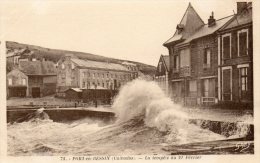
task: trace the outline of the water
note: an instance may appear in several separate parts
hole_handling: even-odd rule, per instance
[[[166,97],[163,92],[156,83],[139,80],[135,80],[127,84],[121,89],[112,106],[116,113],[117,121],[113,124],[106,124],[100,120],[94,120],[87,118],[67,123],[58,123],[48,119],[42,120],[35,118],[27,122],[20,123],[8,124],[8,155],[20,155],[120,155],[157,154],[170,154],[163,150],[164,146],[206,141],[215,140],[226,139],[226,137],[215,133],[209,130],[200,128],[198,125],[190,124],[189,121],[190,117],[186,113],[182,112],[182,107],[172,103],[170,99]]]

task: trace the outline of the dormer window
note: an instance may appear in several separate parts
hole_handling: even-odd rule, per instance
[[[183,31],[184,27],[184,25],[182,24],[178,24],[176,28],[178,31],[178,33],[181,33]]]

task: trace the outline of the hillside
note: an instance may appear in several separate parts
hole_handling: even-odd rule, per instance
[[[102,61],[106,62],[106,61],[114,63],[123,63],[121,62],[126,61],[128,60],[123,60],[112,58],[102,56],[88,53],[82,52],[78,52],[65,50],[51,49],[38,46],[25,44],[14,42],[7,41],[6,45],[8,49],[23,49],[27,48],[31,51],[33,51],[35,55],[39,57],[43,57],[56,63],[62,56],[69,53],[69,54],[73,54],[79,58],[81,59],[85,59],[97,61]],[[155,72],[156,68],[153,66],[141,63],[140,62],[128,61],[129,62],[134,63],[138,65],[140,70],[142,73],[151,75],[155,74]]]

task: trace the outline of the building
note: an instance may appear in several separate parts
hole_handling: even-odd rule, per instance
[[[65,91],[65,98],[69,100],[80,101],[81,101],[82,97],[82,90],[78,88],[71,88]]]
[[[55,94],[57,78],[56,69],[53,62],[47,61],[42,62],[40,61],[21,61],[18,68],[16,68],[7,74],[7,96],[10,97],[42,97],[48,95]]]
[[[170,61],[169,84],[169,92],[174,101],[190,105],[203,104],[213,104],[217,102],[218,96],[217,90],[218,90],[217,68],[218,52],[217,31],[233,17],[229,16],[216,20],[213,11],[209,18],[206,25],[189,2],[189,4],[184,15],[179,24],[177,25],[175,34],[168,40],[163,45],[168,48],[169,52]]]
[[[110,89],[115,90],[119,88],[127,82],[137,78],[137,74],[135,70],[129,70],[127,67],[120,64],[105,62],[86,60],[80,59],[73,55],[66,55],[58,61],[57,70],[58,68],[57,87],[57,95],[61,97],[65,97],[64,91],[70,88],[90,89],[90,88],[99,86],[106,89]]]
[[[218,92],[219,100],[225,102],[227,101],[253,103],[253,46],[252,11],[252,3],[242,2],[237,2],[237,14],[227,23],[219,30],[218,35],[218,49],[218,80],[219,88]]]
[[[8,63],[15,66],[19,65],[19,59],[23,58],[27,58],[31,56],[34,53],[27,48],[22,48],[24,49],[7,49],[7,54],[6,59],[7,57],[7,63]]]
[[[168,78],[170,67],[169,56],[163,55],[161,55],[158,63],[155,76],[155,80],[165,93],[168,94]]]

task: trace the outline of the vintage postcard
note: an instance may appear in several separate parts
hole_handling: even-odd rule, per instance
[[[90,1],[29,0],[31,1],[0,1],[0,16],[1,96],[1,132],[0,149],[1,155],[0,162],[81,162],[104,161],[132,161],[143,162],[172,161],[200,162],[204,161],[259,162],[259,138],[258,79],[259,27],[259,2],[255,1],[218,0],[165,0],[161,1],[149,0],[121,1],[117,0]]]

